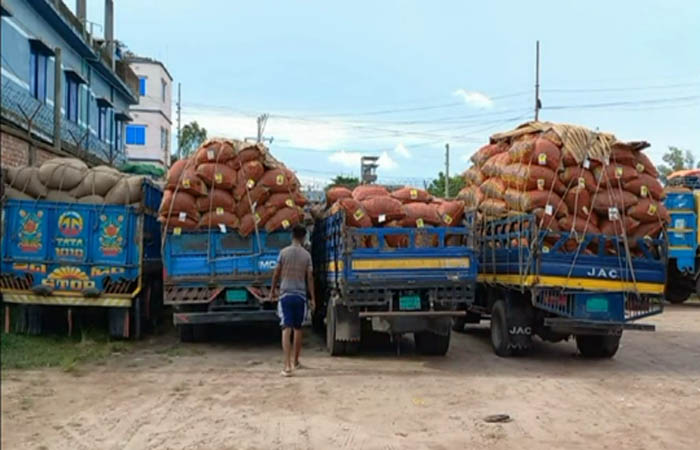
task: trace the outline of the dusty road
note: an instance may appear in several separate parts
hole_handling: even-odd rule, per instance
[[[3,372],[2,386],[2,449],[191,448],[221,449],[314,448],[382,449],[525,448],[697,449],[700,444],[700,303],[668,308],[664,314],[649,321],[657,324],[657,333],[628,332],[623,338],[622,348],[614,360],[592,361],[577,357],[574,343],[538,344],[532,357],[502,360],[491,353],[484,326],[465,334],[455,334],[447,358],[416,357],[407,339],[398,358],[388,347],[376,347],[355,358],[337,359],[326,356],[320,339],[315,337],[307,343],[302,361],[309,367],[290,380],[279,377],[281,359],[276,340],[239,337],[218,343],[178,345],[170,335],[142,343],[134,352],[112,358],[102,365],[85,365],[76,373],[48,370]],[[485,416],[498,413],[510,414],[512,422],[496,424],[483,422]]]

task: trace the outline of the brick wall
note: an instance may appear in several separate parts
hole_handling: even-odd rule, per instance
[[[0,132],[0,167],[14,167],[28,164],[29,148],[29,144],[25,141],[17,137],[5,132]]]

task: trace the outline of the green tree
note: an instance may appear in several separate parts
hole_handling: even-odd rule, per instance
[[[658,167],[661,180],[666,183],[668,176],[672,173],[676,171],[695,168],[695,158],[693,154],[690,150],[684,150],[674,146],[669,146],[668,151],[663,155],[662,159],[667,164],[663,164]],[[697,168],[700,168],[700,162],[698,162]]]
[[[427,189],[429,193],[435,196],[443,197],[445,194],[445,174],[441,171],[437,178],[431,181]],[[457,175],[449,177],[449,193],[448,197],[452,198],[456,197],[460,190],[465,187],[465,181],[461,175]]]
[[[359,185],[360,181],[358,177],[341,175],[337,175],[331,182],[330,186],[344,186],[350,189],[353,189]]]
[[[207,130],[199,125],[196,121],[194,121],[187,124],[182,128],[179,144],[179,150],[183,158],[189,157],[207,138]]]

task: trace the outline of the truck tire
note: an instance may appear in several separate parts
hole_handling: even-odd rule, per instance
[[[127,338],[128,331],[125,332],[127,318],[130,314],[129,308],[119,307],[110,307],[108,310],[108,325],[110,338],[117,339],[123,339]]]
[[[326,323],[326,346],[330,355],[333,356],[340,356],[345,354],[345,343],[336,339],[336,332],[337,318],[335,308],[332,302],[329,302],[327,306]]]
[[[448,329],[447,334],[443,335],[427,331],[419,332],[414,333],[414,338],[416,349],[420,354],[435,356],[444,356],[447,352],[449,348],[450,338],[450,330]]]
[[[677,288],[672,288],[667,285],[665,292],[665,299],[673,304],[680,304],[686,301],[689,297],[691,293],[690,291],[686,290],[681,287]]]
[[[458,317],[453,318],[452,326],[452,330],[456,332],[463,332],[466,324],[466,317],[462,316]]]
[[[588,358],[611,358],[615,355],[619,348],[619,343],[622,336],[606,335],[577,335],[576,338],[577,347],[582,356]]]
[[[189,324],[181,324],[177,326],[180,342],[185,343],[194,342],[194,326]]]
[[[510,334],[510,328],[524,328],[528,327],[528,316],[524,306],[511,305],[509,315],[509,310],[505,300],[496,300],[492,308],[491,315],[490,334],[492,347],[496,355],[503,357],[517,356],[526,354],[531,348],[532,343],[530,335],[516,335],[517,339]]]

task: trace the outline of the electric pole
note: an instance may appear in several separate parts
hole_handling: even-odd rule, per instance
[[[269,115],[267,114],[263,114],[257,117],[257,142],[259,143],[263,142],[264,138],[263,139],[264,131]]]
[[[177,112],[177,150],[178,160],[182,159],[181,148],[181,84],[179,81],[178,86]]]
[[[445,146],[446,151],[445,156],[445,199],[449,198],[449,143],[446,143]]]
[[[540,64],[539,66],[540,58],[540,52],[539,39],[536,42],[536,72],[535,95],[535,121],[538,121],[539,113],[539,109],[541,108],[541,104],[539,96],[539,86],[540,88],[539,80]]]

